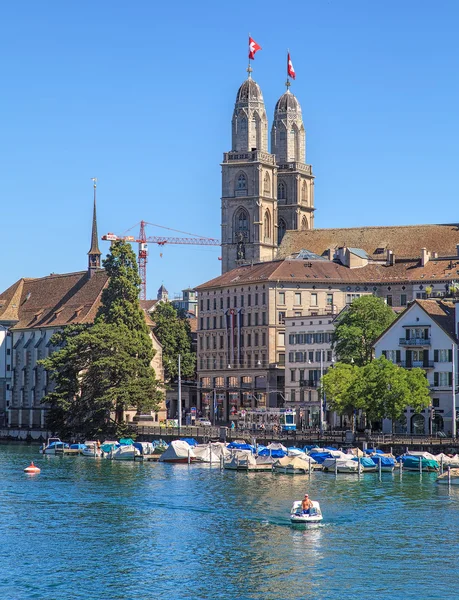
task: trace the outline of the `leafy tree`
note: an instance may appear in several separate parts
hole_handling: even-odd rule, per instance
[[[352,364],[342,363],[336,363],[336,365],[325,374],[322,379],[322,389],[330,407],[340,415],[347,415],[352,418],[354,411],[365,408],[362,392],[363,381],[362,380],[362,372],[360,368]]]
[[[177,311],[171,303],[167,302],[159,302],[156,307],[152,317],[155,323],[154,330],[155,335],[163,347],[163,363],[165,374],[165,379],[169,381],[175,380],[178,376],[178,356],[181,355],[181,377],[190,379],[194,377],[196,366],[196,354],[192,348],[192,340],[189,320],[184,314]]]
[[[64,434],[99,435],[117,432],[119,428],[123,429],[122,412],[128,408],[135,407],[139,410],[156,409],[163,395],[151,364],[154,352],[143,312],[139,306],[138,295],[140,280],[137,273],[136,260],[130,245],[120,241],[113,244],[104,264],[110,280],[102,295],[102,302],[93,325],[67,327],[53,335],[51,343],[61,348],[41,362],[55,383],[54,390],[41,401],[50,405],[48,423],[51,428]],[[114,421],[109,420],[112,412],[115,416]]]
[[[405,369],[394,364],[383,356],[361,367],[346,363],[338,363],[323,376],[322,383],[324,391],[332,409],[341,415],[345,414],[352,415],[355,410],[362,410],[370,422],[390,418],[393,424],[402,418],[406,408],[411,407],[417,412],[430,405],[429,386],[425,373],[422,369]]]
[[[391,308],[385,304],[383,300],[371,295],[367,295],[354,300],[347,310],[340,319],[333,334],[332,342],[340,361],[348,363],[354,362],[359,367],[371,361],[373,356],[373,346],[376,339],[396,318]]]

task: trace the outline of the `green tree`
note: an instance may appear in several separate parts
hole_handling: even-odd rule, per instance
[[[178,375],[178,357],[180,354],[181,360],[181,377],[191,379],[195,376],[196,364],[196,354],[192,348],[192,340],[189,319],[178,311],[175,308],[170,302],[159,302],[156,307],[152,317],[155,323],[154,330],[155,335],[163,347],[163,363],[166,381],[173,381],[177,379]]]
[[[340,361],[348,363],[354,363],[359,366],[364,365],[372,360],[374,342],[381,334],[396,318],[391,308],[385,304],[383,300],[371,295],[367,295],[354,300],[347,310],[340,319],[333,334],[332,342]]]
[[[340,415],[346,415],[352,418],[355,411],[366,408],[362,393],[363,382],[362,379],[362,372],[360,368],[353,364],[341,363],[336,363],[336,365],[325,374],[322,379],[322,390],[331,409],[335,411]]]
[[[123,410],[134,407],[142,411],[157,409],[163,395],[151,364],[154,354],[148,327],[138,301],[140,281],[137,272],[135,255],[129,245],[121,241],[113,243],[109,254],[103,263],[109,277],[108,283],[102,294],[102,302],[93,324],[89,326],[66,327],[52,336],[51,343],[61,348],[41,362],[55,383],[54,390],[42,400],[50,406],[48,421],[51,428],[64,434],[97,435],[115,433],[124,427],[122,420]],[[114,419],[109,418],[113,412]]]

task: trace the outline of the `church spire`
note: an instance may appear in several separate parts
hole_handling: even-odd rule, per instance
[[[91,243],[91,247],[88,253],[88,268],[89,274],[91,277],[96,269],[100,268],[100,262],[101,253],[98,246],[97,222],[96,209],[96,191],[97,179],[92,177],[94,193],[93,216],[92,226]]]

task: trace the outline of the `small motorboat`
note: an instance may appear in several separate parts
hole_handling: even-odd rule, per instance
[[[295,501],[293,504],[290,515],[290,519],[292,523],[301,524],[313,523],[317,523],[323,520],[322,511],[321,513],[320,505],[318,501],[312,501],[312,506],[308,512],[304,513],[302,509],[302,501]]]
[[[65,450],[69,450],[69,444],[63,442],[57,437],[50,437],[47,441],[42,447],[39,451],[41,454],[52,455],[59,454],[63,454]]]
[[[453,485],[459,485],[459,468],[450,468],[449,472],[447,471],[438,476],[436,480],[437,484]]]
[[[84,446],[81,451],[82,456],[100,458],[102,455],[102,451],[100,447],[100,443],[96,441],[90,440],[92,441],[85,441]]]

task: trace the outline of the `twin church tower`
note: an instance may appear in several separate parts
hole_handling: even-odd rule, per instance
[[[249,69],[248,79],[238,89],[232,121],[232,150],[224,154],[222,166],[222,274],[242,264],[272,260],[276,258],[277,250],[286,230],[301,230],[312,229],[314,225],[314,178],[311,165],[306,164],[306,148],[305,131],[299,102],[289,89],[281,96],[276,104],[271,132],[271,154],[268,149],[268,121],[262,93],[258,84],[253,80]]]

